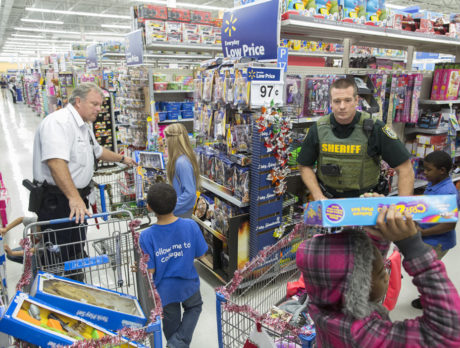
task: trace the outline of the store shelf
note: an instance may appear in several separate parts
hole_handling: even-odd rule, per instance
[[[158,124],[162,124],[179,123],[192,122],[195,120],[192,118],[188,119],[184,119],[174,120],[167,120],[158,122]]]
[[[154,94],[178,94],[182,93],[186,94],[193,93],[195,92],[192,90],[166,90],[164,91],[154,91]]]
[[[213,52],[217,53],[222,52],[222,46],[214,45],[194,45],[190,44],[188,45],[178,44],[156,43],[155,44],[151,44],[146,47],[147,50],[173,51],[190,52]]]
[[[289,19],[281,21],[281,38],[319,41],[335,43],[340,43],[345,39],[350,39],[358,43],[362,46],[389,48],[400,48],[406,50],[408,46],[413,46],[416,51],[455,54],[457,48],[460,48],[460,40],[453,38],[430,35],[431,34],[418,33],[385,28],[333,21],[297,15],[290,15]]]
[[[460,99],[454,100],[433,100],[426,99],[422,100],[419,100],[419,104],[428,105],[443,105],[456,104],[460,104]]]
[[[426,180],[416,179],[414,183],[414,190],[425,186],[429,183]],[[397,188],[393,190],[387,195],[390,196],[394,196],[398,194],[398,190]]]
[[[200,264],[213,274],[218,280],[224,284],[226,284],[228,281],[224,279],[224,277],[220,274],[213,270],[209,262],[207,262],[207,260],[203,258],[204,259],[196,259],[196,263],[197,262]]]
[[[227,238],[223,235],[220,232],[216,231],[206,224],[200,219],[198,218],[194,215],[192,215],[192,219],[196,222],[206,230],[212,234],[217,238],[225,243],[227,243]]]
[[[246,203],[239,200],[229,192],[229,190],[223,186],[216,183],[203,176],[200,176],[201,184],[202,188],[203,188],[226,200],[227,201],[238,207],[244,207],[249,206],[249,202]]]
[[[304,117],[296,119],[291,119],[291,121],[293,124],[310,123],[316,122],[323,116],[316,116],[314,117]]]
[[[437,128],[433,129],[425,128],[416,127],[412,128],[405,128],[405,134],[422,133],[435,135],[440,134],[444,134],[448,132],[448,128]]]
[[[343,53],[339,52],[335,52],[317,51],[313,52],[305,51],[299,51],[289,50],[288,53],[289,56],[310,57],[330,57],[337,58],[339,59],[343,57]],[[397,61],[405,61],[405,57],[382,56],[376,56],[377,59],[381,59]],[[356,54],[352,54],[350,58],[359,58],[364,56],[362,55]],[[373,55],[368,55],[371,56]]]

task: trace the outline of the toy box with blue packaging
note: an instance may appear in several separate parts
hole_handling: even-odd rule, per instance
[[[308,202],[305,207],[304,218],[304,223],[308,225],[314,225],[326,227],[353,226],[371,226],[376,224],[378,214],[382,207],[394,204],[399,212],[403,213],[406,211],[412,214],[413,220],[422,223],[439,223],[456,222],[458,217],[458,211],[456,195],[430,195],[432,196],[382,197],[358,198],[333,199],[318,201]]]
[[[366,9],[367,19],[373,22],[379,22],[384,20],[387,18],[387,14],[385,6],[385,0],[367,0],[366,7]]]
[[[144,326],[147,320],[136,297],[92,285],[85,284],[71,279],[40,271],[37,275],[31,289],[30,294],[38,299],[52,304],[71,314],[84,318],[109,330],[115,331],[127,326],[134,328],[139,328]]]
[[[106,336],[115,336],[116,334],[83,318],[68,313],[43,301],[32,297],[27,294],[21,292],[17,292],[0,321],[0,331],[18,339],[43,347],[69,346],[80,340],[100,339]],[[145,346],[123,339],[124,341],[117,346],[125,348],[132,347],[143,347]]]

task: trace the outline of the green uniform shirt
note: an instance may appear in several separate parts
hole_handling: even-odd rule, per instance
[[[382,121],[378,120],[374,122],[374,126],[368,140],[368,155],[372,157],[380,155],[393,169],[406,161],[410,159],[410,155],[404,145],[396,136]],[[317,125],[313,123],[305,139],[297,160],[300,165],[313,167],[317,160],[319,152],[319,143]],[[346,138],[350,136],[353,131],[355,125],[361,117],[361,114],[358,110],[353,120],[349,125],[342,125],[337,122],[334,117],[330,117],[334,135],[339,138]]]

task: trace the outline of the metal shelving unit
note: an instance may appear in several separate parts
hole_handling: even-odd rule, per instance
[[[447,105],[456,104],[460,104],[460,99],[456,100],[436,100],[423,99],[419,100],[419,103],[423,105]]]
[[[238,207],[244,207],[249,206],[249,202],[243,202],[241,201],[227,191],[229,190],[225,188],[225,187],[214,182],[203,176],[200,176],[201,184],[202,187],[207,190],[224,199],[229,202]]]
[[[405,133],[406,135],[416,133],[422,133],[434,135],[445,134],[448,132],[448,128],[441,128],[431,129],[425,128],[415,127],[413,128],[405,128]]]
[[[162,124],[179,123],[192,122],[195,120],[192,118],[188,119],[184,119],[172,120],[167,120],[158,122],[158,124]]]
[[[428,52],[434,52],[457,55],[460,55],[460,40],[453,38],[436,36],[428,34],[403,31],[387,28],[383,28],[350,23],[338,22],[315,18],[296,15],[290,15],[288,19],[282,20],[281,25],[280,34],[281,38],[303,40],[320,41],[334,43],[340,43],[344,45],[343,62],[343,68],[349,68],[350,50],[352,44],[358,44],[362,46],[385,48],[397,48],[407,50],[407,60],[406,69],[411,70],[415,51]]]

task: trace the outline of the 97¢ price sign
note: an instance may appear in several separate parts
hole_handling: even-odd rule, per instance
[[[272,102],[277,106],[281,106],[283,103],[283,82],[274,82],[252,81],[251,84],[251,96],[250,98],[252,107],[270,106]]]

